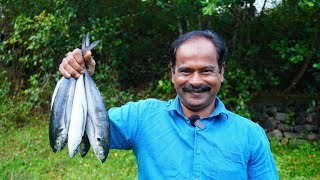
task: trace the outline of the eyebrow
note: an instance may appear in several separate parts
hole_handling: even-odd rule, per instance
[[[215,65],[206,65],[206,66],[199,68],[202,70],[210,69],[214,69],[215,70],[218,66],[219,65],[213,66]],[[183,66],[180,66],[180,68],[179,66],[177,70],[179,71],[188,70],[192,70],[192,68]]]
[[[209,65],[201,68],[202,69],[214,69],[214,70],[218,67],[213,65]]]
[[[183,67],[178,67],[178,69],[176,70],[181,71],[191,70],[191,68],[182,66]]]

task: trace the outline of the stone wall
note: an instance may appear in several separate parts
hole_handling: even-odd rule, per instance
[[[265,130],[268,138],[274,137],[284,142],[289,142],[293,140],[297,141],[302,140],[315,141],[320,140],[320,114],[319,101],[316,101],[318,105],[314,106],[311,100],[293,100],[294,98],[290,100],[280,101],[275,100],[271,101],[257,101],[252,103],[251,107],[254,112],[255,116],[252,120],[260,124]]]

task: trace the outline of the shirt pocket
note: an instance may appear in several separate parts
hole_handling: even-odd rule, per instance
[[[207,159],[208,167],[211,167],[209,175],[211,179],[246,179],[247,175],[245,163],[243,154],[240,152],[235,152],[223,149],[216,147],[212,147],[210,150],[209,155],[207,155]]]

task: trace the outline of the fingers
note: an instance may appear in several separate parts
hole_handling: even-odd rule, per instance
[[[80,49],[76,49],[72,52],[68,53],[67,57],[63,59],[63,60],[59,67],[59,70],[62,75],[67,78],[71,77],[71,76],[76,78],[80,77],[81,74],[84,73],[84,69],[85,65],[82,55],[82,54]]]

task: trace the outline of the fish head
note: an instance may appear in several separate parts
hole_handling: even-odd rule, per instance
[[[96,146],[94,151],[98,159],[103,163],[104,163],[107,157],[107,154],[105,148],[104,148],[100,146]]]
[[[58,136],[55,142],[54,148],[54,152],[56,152],[62,150],[65,146],[67,142],[67,140],[66,142],[67,136],[65,135],[60,135],[62,136]]]

